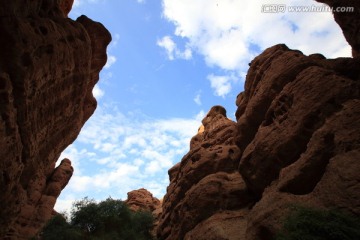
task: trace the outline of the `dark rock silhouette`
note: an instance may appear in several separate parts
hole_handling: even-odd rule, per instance
[[[0,186],[1,190],[0,199],[0,239],[27,239],[34,235],[51,216],[56,199],[69,180],[73,171],[70,161],[66,159],[55,169],[55,163],[64,149],[75,140],[81,128],[96,108],[96,101],[92,94],[92,90],[98,79],[99,72],[106,62],[106,47],[111,39],[109,32],[99,23],[93,21],[84,16],[74,21],[65,17],[70,9],[69,1],[43,0],[35,1],[25,0],[1,1],[0,18],[0,114]]]

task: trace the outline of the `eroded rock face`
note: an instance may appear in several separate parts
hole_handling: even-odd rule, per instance
[[[274,240],[290,207],[296,204],[322,208],[337,208],[355,215],[360,216],[360,165],[358,160],[360,155],[360,60],[355,58],[326,59],[320,54],[305,56],[300,51],[290,50],[287,46],[280,44],[266,50],[252,61],[248,72],[244,92],[238,95],[237,124],[226,118],[225,109],[215,106],[203,120],[203,125],[191,140],[189,153],[177,164],[169,170],[170,182],[164,201],[158,232],[159,239],[225,239]]]
[[[224,117],[224,110],[218,107],[212,109],[199,129],[198,134],[192,138],[189,153],[169,171],[170,182],[164,202],[158,233],[159,239],[203,239],[274,240],[290,208],[295,204],[321,208],[336,208],[356,216],[360,215],[360,126],[360,106],[359,13],[359,1],[324,1],[332,7],[345,6],[353,6],[355,11],[351,14],[334,13],[335,17],[352,49],[354,58],[327,59],[320,54],[305,55],[282,44],[267,49],[252,61],[247,75],[244,92],[240,93],[237,98],[236,126]]]
[[[143,188],[140,189],[131,191],[127,193],[128,197],[125,201],[125,202],[131,210],[136,211],[147,211],[152,213],[154,217],[154,223],[152,233],[153,236],[156,236],[156,230],[158,226],[159,222],[159,219],[162,212],[162,202],[151,194],[149,191]]]
[[[64,149],[75,140],[82,126],[95,110],[96,102],[92,94],[92,88],[98,80],[98,73],[106,62],[106,47],[111,39],[109,32],[99,23],[94,22],[83,15],[76,21],[64,17],[64,13],[59,6],[60,1],[53,0],[35,1],[1,1],[0,20],[0,117],[0,184],[1,190],[0,201],[4,207],[0,207],[0,239],[27,239],[35,234],[49,218],[57,197],[72,175],[72,169],[70,161],[65,159],[55,170],[55,163]]]
[[[237,170],[237,166],[240,155],[240,151],[235,142],[235,137],[237,133],[236,123],[227,118],[225,109],[220,106],[214,106],[203,120],[203,131],[199,131],[197,135],[192,138],[190,145],[190,150],[179,163],[169,170],[170,183],[163,201],[163,211],[158,229],[158,237],[161,239],[209,239],[200,237],[209,236],[203,234],[208,231],[208,226],[207,222],[212,221],[208,219],[214,216],[212,219],[221,219],[225,222],[231,222],[234,224],[243,224],[243,217],[238,216],[237,210],[247,207],[252,198],[248,193],[245,183]],[[227,214],[220,214],[224,211],[228,211]]]
[[[153,212],[154,211],[160,207],[160,200],[155,197],[147,190],[143,188],[136,190],[127,193],[128,197],[126,201],[125,202],[129,207],[131,210],[136,211],[142,210],[147,211]]]
[[[356,99],[359,95],[359,84],[357,80],[359,73],[359,61],[349,58],[330,60],[323,59],[317,56],[306,56],[297,51],[292,51],[283,45],[278,45],[268,49],[262,54],[253,60],[248,74],[244,93],[239,98],[238,104],[239,108],[237,113],[239,130],[238,142],[242,150],[239,170],[252,191],[260,197],[263,191],[273,180],[277,179],[281,169],[298,160],[303,153],[309,148],[308,143],[313,135],[327,120],[331,116],[342,110],[344,103],[351,99]],[[326,139],[324,145],[329,145],[333,136],[329,135]]]
[[[301,52],[288,49],[285,45],[277,45],[266,50],[252,61],[246,80],[245,91],[237,97],[238,110],[237,114],[239,133],[237,141],[242,151],[239,170],[250,191],[257,196],[258,201],[248,215],[247,239],[273,239],[280,226],[281,221],[290,205],[296,203],[319,207],[336,207],[355,214],[360,215],[359,201],[360,197],[359,171],[360,165],[357,159],[360,153],[360,60],[351,58],[325,59],[320,54],[305,56]]]

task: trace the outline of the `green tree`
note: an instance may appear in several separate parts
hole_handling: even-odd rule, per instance
[[[75,203],[72,210],[71,225],[75,226],[81,229],[89,239],[116,239],[131,240],[136,239],[143,240],[153,239],[150,233],[153,226],[153,217],[151,213],[143,212],[132,212],[123,201],[113,199],[109,198],[97,204],[94,200],[90,200],[86,198]]]
[[[48,222],[42,233],[42,239],[49,240],[55,239],[60,240],[64,239],[69,240],[85,239],[94,240],[152,240],[153,238],[151,234],[154,219],[152,213],[143,211],[135,212],[131,211],[123,201],[113,199],[109,198],[104,201],[97,203],[91,199],[86,198],[75,202],[71,212],[70,222],[69,224],[63,216],[56,216]]]
[[[52,218],[46,225],[43,230],[41,236],[42,239],[51,240],[78,240],[82,239],[82,235],[80,231],[69,224],[66,220],[61,214],[58,214]]]
[[[296,206],[291,209],[290,215],[286,218],[282,229],[277,236],[276,240],[351,240],[360,239],[360,219],[341,212],[338,210],[322,210],[300,206]]]

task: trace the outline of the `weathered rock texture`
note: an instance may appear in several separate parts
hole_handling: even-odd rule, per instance
[[[128,197],[126,201],[125,202],[131,210],[136,211],[147,211],[152,213],[154,217],[154,224],[152,233],[154,237],[156,234],[156,230],[159,224],[159,219],[162,212],[162,202],[151,194],[149,191],[143,188],[140,189],[131,191],[127,193]]]
[[[289,210],[292,205],[297,204],[321,208],[336,208],[360,217],[360,65],[359,50],[360,37],[359,26],[359,1],[330,1],[324,1],[334,7],[341,6],[340,2],[355,7],[354,13],[348,15],[335,13],[335,18],[343,30],[345,37],[352,47],[354,58],[327,59],[319,53],[307,56],[282,44],[267,49],[252,61],[246,79],[245,90],[238,95],[236,102],[238,108],[236,113],[237,123],[227,120],[224,109],[218,106],[213,108],[206,117],[197,135],[192,138],[189,151],[178,164],[169,170],[170,183],[163,204],[163,211],[157,233],[160,239],[196,239],[273,240]]]
[[[225,109],[220,106],[214,106],[202,121],[204,128],[195,136],[191,140],[189,153],[184,156],[180,163],[169,169],[170,183],[163,201],[163,213],[160,219],[160,224],[158,228],[158,236],[162,239],[223,239],[224,231],[229,228],[226,225],[216,226],[223,231],[208,231],[209,226],[219,219],[225,223],[232,222],[238,224],[243,224],[243,214],[245,210],[237,211],[248,206],[252,202],[252,198],[248,191],[244,181],[238,172],[237,167],[240,157],[240,151],[235,142],[237,134],[237,124],[227,118]],[[233,232],[237,234],[240,232],[235,230]],[[212,234],[212,238],[207,237]],[[209,234],[204,235],[205,231]]]
[[[131,191],[127,193],[128,197],[126,201],[124,202],[127,204],[131,210],[136,211],[143,210],[152,212],[156,210],[160,207],[160,200],[155,197],[147,190],[143,188],[140,189]]]
[[[350,58],[326,59],[319,55],[304,56],[301,52],[290,50],[284,45],[278,45],[268,49],[252,61],[246,80],[245,91],[237,97],[238,108],[237,115],[239,133],[237,141],[242,150],[239,170],[250,191],[257,197],[258,201],[248,216],[247,239],[272,239],[280,227],[280,223],[289,204],[297,203],[320,207],[336,207],[357,215],[360,215],[360,177],[358,173],[360,166],[358,159],[360,151],[360,60]]]
[[[82,126],[95,110],[96,102],[92,94],[92,88],[98,80],[98,74],[106,60],[106,47],[111,39],[109,32],[100,24],[82,16],[76,21],[66,18],[67,13],[60,9],[61,1],[51,0],[42,1],[18,0],[9,1],[1,0],[0,19],[0,132],[0,203],[0,239],[27,239],[34,235],[50,217],[56,199],[69,180],[73,171],[70,161],[66,159],[55,169],[55,163],[64,149],[75,140]]]

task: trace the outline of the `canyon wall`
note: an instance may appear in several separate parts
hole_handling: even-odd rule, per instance
[[[55,164],[62,151],[75,140],[81,128],[96,109],[96,101],[92,94],[92,90],[99,78],[99,72],[106,62],[106,47],[111,40],[111,35],[102,25],[83,16],[74,21],[66,17],[71,8],[72,1],[42,0],[35,1],[27,0],[15,0],[9,1],[1,0],[0,19],[0,141],[0,185],[1,189],[0,200],[0,239],[27,239],[36,234],[51,216],[56,199],[69,180],[73,172],[70,160],[64,159],[56,169]]]
[[[220,106],[213,107],[202,121],[203,125],[197,135],[192,138],[189,151],[178,164],[169,170],[170,183],[163,201],[163,210],[157,232],[159,240],[187,239],[208,240],[273,240],[280,228],[291,207],[296,204],[325,209],[335,208],[356,216],[360,215],[360,105],[360,67],[359,50],[360,42],[359,21],[360,3],[356,1],[330,1],[323,1],[333,7],[342,6],[353,6],[355,10],[352,14],[335,13],[334,15],[353,51],[353,58],[327,59],[320,54],[305,55],[299,51],[290,49],[282,43],[267,49],[250,63],[244,90],[237,98],[236,122],[227,119],[225,109]]]

